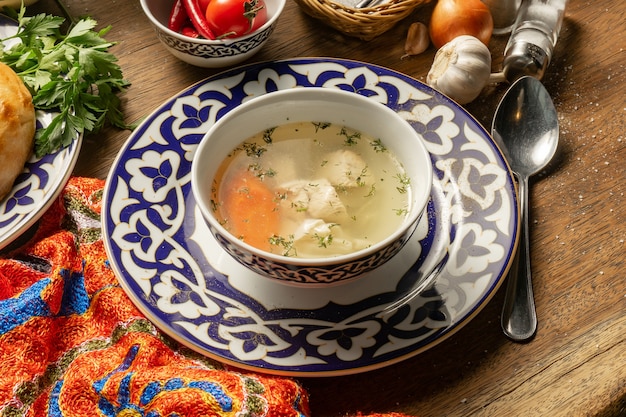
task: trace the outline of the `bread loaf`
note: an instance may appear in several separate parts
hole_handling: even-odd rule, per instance
[[[17,176],[23,171],[25,163],[30,157],[33,151],[36,122],[35,111],[31,94],[22,81],[12,69],[4,64],[0,63],[0,199],[4,198],[10,191]]]

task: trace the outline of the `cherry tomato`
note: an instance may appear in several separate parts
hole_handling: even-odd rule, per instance
[[[209,3],[212,0],[199,0],[199,4],[202,10],[205,11],[206,11],[207,8]]]
[[[217,38],[231,38],[243,36],[254,31],[263,25],[267,20],[267,10],[264,0],[210,0],[207,7],[206,12],[207,23]]]

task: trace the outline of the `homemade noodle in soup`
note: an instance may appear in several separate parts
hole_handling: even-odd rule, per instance
[[[327,123],[301,122],[285,124],[259,133],[240,144],[220,166],[212,186],[212,203],[216,216],[224,227],[240,239],[260,249],[281,255],[295,257],[325,257],[342,255],[366,248],[386,238],[401,224],[409,210],[410,192],[409,180],[402,166],[381,141],[346,127]]]

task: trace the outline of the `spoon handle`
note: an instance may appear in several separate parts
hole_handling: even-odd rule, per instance
[[[502,329],[507,337],[516,342],[524,342],[533,337],[537,328],[537,319],[532,286],[529,244],[528,205],[528,176],[519,176],[519,184],[520,212],[522,228],[520,232],[520,244],[516,258],[508,275],[508,280],[501,320]]]

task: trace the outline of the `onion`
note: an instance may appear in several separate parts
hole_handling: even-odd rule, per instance
[[[434,9],[431,18],[429,31],[431,39],[436,48],[440,48],[447,43],[457,37],[463,35],[469,35],[477,38],[487,46],[489,42],[493,31],[493,20],[489,8],[480,0],[439,0]]]

